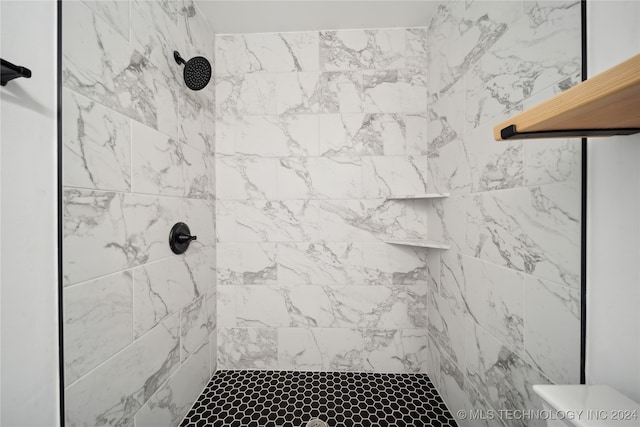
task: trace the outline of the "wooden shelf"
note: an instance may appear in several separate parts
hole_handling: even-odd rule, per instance
[[[449,197],[449,193],[428,193],[424,194],[403,195],[395,196],[391,196],[386,198],[386,200],[398,200],[421,199],[425,199],[444,198]]]
[[[589,79],[501,123],[494,127],[494,137],[496,141],[515,139],[584,137],[622,135],[626,135],[640,132],[640,54],[620,64]]]
[[[407,246],[437,249],[443,249],[445,250],[451,248],[448,244],[441,242],[426,240],[407,240],[393,239],[389,239],[384,242],[391,244]]]

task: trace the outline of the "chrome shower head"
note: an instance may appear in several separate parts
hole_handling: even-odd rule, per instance
[[[183,78],[184,76],[185,83],[189,89],[196,91],[203,89],[210,81],[212,73],[212,69],[208,60],[201,56],[194,57],[187,61],[184,60],[177,51],[174,51],[174,58],[178,64],[184,65]]]

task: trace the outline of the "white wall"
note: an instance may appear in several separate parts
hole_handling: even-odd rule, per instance
[[[1,1],[0,5],[1,13],[1,55],[3,59],[30,68],[34,74],[30,80],[15,80],[0,89],[1,127],[0,135],[1,229],[2,240],[0,248],[1,278],[1,351],[0,355],[1,413],[0,424],[4,426],[56,426],[59,419],[58,373],[56,213],[56,1],[33,2]]]
[[[640,135],[602,139],[590,139],[588,145],[588,188],[587,319],[587,383],[608,384],[635,400],[640,401],[640,273],[639,269],[640,245]],[[588,1],[588,75],[592,76],[623,61],[640,52],[640,3],[636,1]]]

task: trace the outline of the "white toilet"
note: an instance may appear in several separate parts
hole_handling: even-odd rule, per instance
[[[533,389],[543,401],[544,409],[548,413],[547,426],[552,427],[577,427],[596,426],[600,427],[635,426],[640,426],[640,405],[609,386],[601,385],[534,385]]]

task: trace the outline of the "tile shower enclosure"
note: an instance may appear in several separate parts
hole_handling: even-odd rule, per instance
[[[214,35],[195,4],[188,1],[64,2],[63,9],[64,310],[66,417],[69,425],[176,426],[217,369],[260,369],[428,373],[452,412],[468,408],[518,409],[536,407],[530,384],[578,382],[579,312],[580,146],[572,141],[496,143],[491,140],[491,124],[580,81],[580,2],[446,2],[434,4],[432,16],[424,16],[424,27],[264,34]],[[186,58],[201,54],[213,62],[214,78],[202,92],[185,89],[181,69],[172,58],[176,49]],[[184,256],[172,255],[167,244],[168,231],[177,220],[187,222],[198,239]],[[385,244],[387,238],[416,239],[428,237],[444,239],[453,249],[443,252]],[[386,198],[435,191],[450,192],[452,197],[435,202]]]

